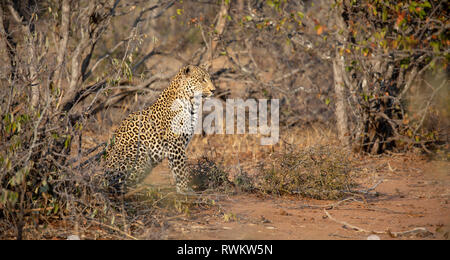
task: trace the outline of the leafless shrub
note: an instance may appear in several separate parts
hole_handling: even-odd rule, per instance
[[[338,199],[350,193],[355,184],[350,174],[351,165],[347,154],[341,150],[323,146],[309,148],[299,152],[283,153],[277,155],[261,165],[261,179],[258,186],[261,191],[265,193],[281,195],[286,194],[297,194],[303,197],[319,199]]]
[[[223,165],[217,163],[213,160],[208,157],[204,156],[188,166],[188,170],[192,178],[191,182],[195,190],[200,191],[210,190],[215,191],[224,191],[228,188],[232,187],[232,183],[229,179],[229,173],[225,170]]]

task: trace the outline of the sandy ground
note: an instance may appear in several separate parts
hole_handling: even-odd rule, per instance
[[[372,158],[366,159],[361,165],[362,175],[358,180],[361,191],[376,187],[365,194],[352,196],[340,201],[328,201],[307,199],[299,197],[287,196],[282,197],[240,193],[217,197],[217,206],[191,212],[190,216],[178,216],[167,221],[168,227],[163,238],[172,239],[347,239],[365,239],[374,234],[381,239],[450,239],[450,162],[431,161],[413,156],[393,156],[395,157]],[[166,163],[156,168],[147,181],[157,185],[171,182],[171,178]]]

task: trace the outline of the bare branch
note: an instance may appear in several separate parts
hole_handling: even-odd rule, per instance
[[[339,224],[343,225],[344,228],[346,228],[359,232],[375,234],[387,234],[393,237],[397,237],[416,234],[429,235],[433,233],[429,232],[426,228],[422,227],[415,228],[411,230],[400,232],[393,232],[388,229],[387,231],[379,231],[367,230],[348,223],[347,222],[338,220],[331,216],[326,209],[324,209],[324,213],[326,214],[329,219]]]

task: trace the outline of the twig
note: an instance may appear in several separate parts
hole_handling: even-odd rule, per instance
[[[371,191],[373,190],[380,184],[385,180],[382,179],[380,180],[374,185],[368,189],[366,190],[354,191],[361,194],[367,194]]]
[[[272,83],[277,83],[281,81],[298,73],[299,72],[303,72],[303,70],[299,68],[300,69],[295,69],[288,73],[282,76],[271,81],[269,84]]]
[[[27,213],[28,215],[28,213],[37,212],[53,210],[55,208],[52,206],[48,206],[50,207],[40,208],[25,209],[24,208],[23,213]],[[15,209],[12,211],[16,212],[20,212],[20,210],[19,209]],[[1,210],[1,206],[0,208]]]
[[[382,208],[371,207],[369,208],[364,208],[361,210],[376,211],[391,214],[398,214],[415,215],[420,215],[423,213],[417,212],[403,212],[391,210],[392,209]]]
[[[97,224],[110,229],[114,231],[118,232],[124,235],[129,238],[134,239],[132,240],[137,240],[139,239],[115,227],[99,222],[95,220],[90,220]]]
[[[352,197],[350,198],[348,198],[344,199],[332,204],[322,205],[311,205],[305,204],[300,206],[299,208],[304,208],[321,209],[331,209],[336,208],[336,207],[344,202],[349,201],[359,201]]]
[[[125,42],[133,38],[130,36],[118,42],[114,47],[109,50],[108,51],[107,53],[100,57],[98,59],[95,63],[83,76],[84,78],[88,78],[97,67],[103,60],[107,58],[119,47]]]
[[[103,149],[103,150],[86,160],[73,168],[76,169],[74,170],[79,169],[83,167],[93,161],[98,160],[106,153],[106,148]]]
[[[387,232],[381,231],[369,231],[358,227],[353,225],[346,222],[337,220],[330,215],[327,211],[328,210],[324,209],[324,213],[326,214],[329,219],[337,223],[342,224],[344,228],[348,228],[354,230],[358,232],[370,233],[377,234],[384,234]]]
[[[393,232],[388,229],[388,230],[384,231],[380,231],[366,230],[364,229],[348,223],[344,221],[340,221],[334,218],[328,213],[326,209],[324,209],[324,211],[328,218],[333,221],[337,223],[342,224],[344,228],[352,229],[353,230],[359,232],[377,234],[387,234],[395,238],[397,237],[415,234],[417,235],[420,234],[423,236],[427,236],[432,235],[434,234],[426,229],[426,228],[422,227],[418,227],[411,230],[409,230],[401,232]]]
[[[417,235],[421,234],[423,236],[427,236],[432,235],[434,234],[426,229],[427,228],[421,227],[417,227],[419,228],[414,228],[414,229],[402,232],[391,232],[390,230],[386,231],[386,233],[395,238],[397,237],[409,235],[415,234]]]

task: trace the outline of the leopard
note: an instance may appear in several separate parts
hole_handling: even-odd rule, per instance
[[[174,180],[177,193],[185,194],[194,192],[190,186],[190,175],[187,170],[186,163],[187,158],[186,151],[188,145],[194,134],[198,119],[202,98],[211,97],[216,89],[205,66],[187,65],[180,69],[176,75],[172,78],[168,87],[162,91],[154,103],[146,108],[128,115],[114,132],[106,149],[105,158],[106,178],[106,184],[111,191],[123,194],[139,185],[157,165],[167,158],[170,170]]]

